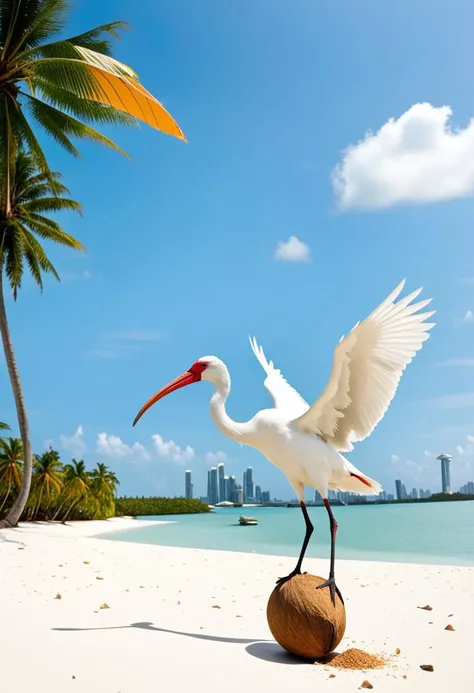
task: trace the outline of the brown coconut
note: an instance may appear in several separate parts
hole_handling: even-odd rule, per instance
[[[324,578],[307,574],[301,574],[294,577],[281,585],[277,585],[270,596],[267,607],[267,618],[270,629],[275,640],[288,652],[307,659],[315,659],[327,656],[338,646],[345,632],[346,618],[344,605],[337,594],[335,607],[332,602],[329,588],[315,589],[319,584],[326,582]]]

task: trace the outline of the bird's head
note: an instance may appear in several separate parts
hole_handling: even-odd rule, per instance
[[[210,381],[217,386],[228,382],[229,378],[227,369],[224,363],[218,358],[214,356],[204,356],[195,361],[189,369],[162,388],[147,401],[140,410],[135,418],[133,425],[134,427],[142,416],[151,406],[164,397],[174,391],[188,385],[204,380]]]

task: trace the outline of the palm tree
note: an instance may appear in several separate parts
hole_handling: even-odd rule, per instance
[[[116,488],[119,484],[119,481],[114,472],[110,471],[106,465],[102,463],[97,463],[95,468],[90,473],[90,477],[94,490],[101,492],[108,492],[115,495]]]
[[[133,69],[111,57],[111,39],[118,39],[120,30],[126,27],[126,23],[119,21],[109,23],[64,40],[51,40],[66,27],[70,0],[0,0],[0,148],[6,152],[6,177],[9,173],[8,162],[14,152],[16,136],[27,143],[40,168],[47,171],[48,165],[43,151],[30,124],[30,119],[72,154],[78,155],[78,151],[71,141],[71,137],[94,140],[121,151],[112,141],[87,125],[84,121],[102,124],[113,123],[132,124],[136,118],[181,139],[185,139],[184,134],[174,120],[154,97],[141,86]]]
[[[0,422],[0,430],[10,430],[10,428],[6,423]]]
[[[58,273],[48,258],[38,238],[48,240],[78,250],[84,250],[82,244],[63,230],[58,222],[50,218],[47,214],[63,210],[82,211],[79,203],[65,196],[70,191],[60,182],[60,174],[52,172],[50,176],[38,169],[31,155],[20,149],[17,153],[13,175],[11,191],[11,211],[9,216],[0,220],[0,328],[11,381],[13,385],[24,449],[24,473],[21,491],[11,509],[9,516],[0,522],[0,527],[14,525],[18,522],[28,498],[31,483],[32,459],[26,411],[20,379],[13,350],[7,318],[3,286],[3,277],[5,276],[16,299],[26,267],[40,288],[43,289],[43,274],[51,274],[59,280]],[[6,191],[5,187],[0,180],[0,211],[4,206]]]
[[[41,508],[44,501],[46,504],[47,513],[51,511],[54,504],[62,490],[64,479],[63,467],[57,451],[51,449],[35,458],[32,480],[32,499],[33,503],[32,518],[36,518]]]
[[[9,437],[8,439],[0,438],[0,494],[5,493],[0,509],[1,511],[9,498],[12,489],[19,490],[21,486],[23,471],[23,448],[21,439]]]
[[[64,486],[62,492],[62,502],[55,519],[58,515],[65,502],[68,506],[67,510],[62,520],[65,523],[73,509],[77,508],[81,504],[87,505],[87,501],[90,496],[90,492],[91,482],[89,473],[86,469],[84,461],[73,458],[72,463],[64,466]]]
[[[185,140],[183,132],[158,101],[141,86],[135,71],[110,56],[112,38],[117,38],[119,30],[125,26],[123,22],[112,22],[65,40],[50,40],[64,29],[69,4],[68,0],[0,0],[0,179],[3,183],[3,199],[0,209],[0,330],[17,412],[19,427],[24,449],[24,477],[21,491],[8,516],[0,526],[15,526],[28,498],[32,469],[32,455],[27,414],[22,387],[8,325],[3,296],[2,281],[5,272],[10,280],[3,251],[6,233],[5,224],[12,215],[12,190],[19,143],[26,143],[41,173],[45,175],[53,192],[57,180],[52,173],[30,121],[42,129],[71,154],[79,154],[70,138],[91,139],[121,151],[112,141],[91,127],[88,122],[102,124],[117,123],[130,124],[139,119],[162,131]],[[38,264],[43,271],[53,271],[46,257],[43,267],[37,254],[30,270],[38,282]],[[27,246],[24,258],[28,264],[35,254]]]
[[[95,502],[94,515],[95,519],[106,519],[115,515],[115,497],[116,487],[120,484],[117,477],[104,463],[97,463],[96,468],[90,472],[91,488],[92,497]]]

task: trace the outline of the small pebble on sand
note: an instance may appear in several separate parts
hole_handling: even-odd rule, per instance
[[[400,648],[396,648],[395,650],[395,654],[398,655],[399,655],[401,651]]]
[[[100,607],[101,610],[106,609],[110,609],[110,607],[107,603],[103,603]]]
[[[57,593],[57,595],[55,597],[56,600],[60,600],[62,599],[62,595],[59,593]]]
[[[418,607],[419,609],[424,610],[430,611],[433,610],[433,606],[432,608],[428,603],[427,605],[420,607]]]
[[[448,624],[445,628],[445,630],[449,631],[453,631],[455,630],[453,626],[451,625],[453,624]]]
[[[361,685],[361,688],[368,689],[373,689],[373,685],[367,680],[364,680]]]
[[[433,665],[429,664],[422,664],[424,665],[420,665],[420,667],[423,671],[432,672],[434,671],[434,669]]]
[[[218,605],[213,605],[212,608],[215,609],[220,609],[222,608]]]

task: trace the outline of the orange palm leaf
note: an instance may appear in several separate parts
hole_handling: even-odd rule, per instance
[[[138,82],[124,75],[120,76],[95,65],[86,64],[89,70],[93,75],[100,90],[96,95],[89,98],[113,107],[132,116],[158,130],[187,142],[185,135],[178,124],[163,106]]]

